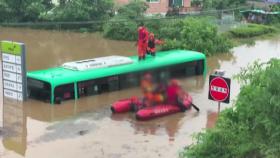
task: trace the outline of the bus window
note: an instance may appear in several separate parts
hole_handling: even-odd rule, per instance
[[[168,69],[166,68],[167,69],[162,69],[158,71],[157,81],[163,82],[167,82],[170,78],[170,73]]]
[[[187,64],[179,64],[177,65],[172,66],[168,69],[170,69],[170,74],[171,76],[176,78],[177,77],[184,77],[186,74],[185,75],[186,71],[186,65],[189,65]]]
[[[196,67],[195,72],[196,70],[196,75],[202,75],[204,71],[204,61],[202,60],[198,60],[200,61],[197,61]]]
[[[62,85],[55,87],[54,94],[55,101],[59,101],[64,100],[73,99],[75,98],[74,91],[74,84],[72,83],[73,84],[68,84]]]
[[[112,76],[107,78],[108,84],[108,90],[111,91],[115,91],[120,89],[119,82],[119,77],[117,76]]]
[[[193,62],[189,62],[185,64],[185,76],[187,76],[187,77],[196,75],[196,66],[197,62],[195,61]]]
[[[34,79],[28,78],[27,79],[27,80],[28,97],[48,102],[50,102],[51,91],[51,87],[49,83],[42,81]]]
[[[99,91],[100,87],[98,85],[96,80],[90,80],[86,81],[78,82],[78,93],[79,97],[86,96],[95,95],[99,93]]]
[[[122,88],[126,88],[138,86],[140,81],[140,77],[139,73],[135,72],[136,73],[131,73],[125,74],[120,76],[120,87]]]

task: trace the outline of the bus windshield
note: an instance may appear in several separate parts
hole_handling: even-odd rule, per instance
[[[28,94],[30,98],[32,98],[48,102],[50,102],[51,94],[51,87],[49,83],[48,83],[40,80],[28,78],[27,80],[28,90]]]

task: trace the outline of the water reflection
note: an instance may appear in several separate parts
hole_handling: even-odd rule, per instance
[[[206,128],[213,128],[214,127],[216,122],[218,118],[218,114],[219,115],[217,111],[207,111],[207,119]]]
[[[15,101],[9,100],[6,99],[4,103],[4,125],[5,133],[3,141],[3,144],[6,149],[12,150],[19,154],[24,156],[26,151],[27,145],[26,143],[27,139],[26,117],[24,113],[23,104],[20,103]]]

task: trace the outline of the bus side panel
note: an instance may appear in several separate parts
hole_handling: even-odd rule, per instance
[[[51,104],[54,104],[54,86],[51,86]]]
[[[74,85],[74,91],[75,95],[74,93],[75,97],[75,100],[78,99],[78,89],[77,82],[75,82]]]

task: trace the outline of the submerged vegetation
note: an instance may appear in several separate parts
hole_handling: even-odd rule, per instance
[[[256,158],[267,157],[280,157],[280,119],[279,115],[280,109],[280,86],[278,82],[280,78],[280,74],[278,70],[280,69],[280,59],[273,59],[266,63],[260,63],[256,62],[247,68],[242,70],[240,74],[237,77],[242,85],[240,93],[238,97],[234,108],[229,108],[221,113],[215,127],[211,129],[208,129],[204,132],[199,133],[196,137],[197,142],[184,151],[180,155],[181,158],[202,158],[206,157],[211,158],[215,158],[219,157],[228,158],[232,157],[239,158],[252,157]]]
[[[235,28],[229,31],[230,34],[235,38],[249,38],[258,36],[271,33],[274,33],[278,30],[275,27],[271,26],[256,24],[249,24],[247,25],[241,26],[237,28]]]

